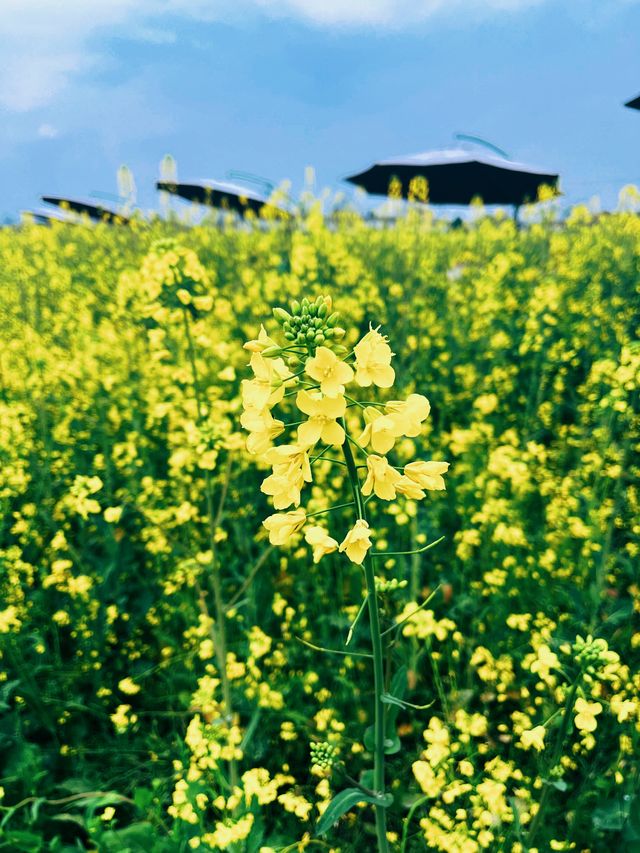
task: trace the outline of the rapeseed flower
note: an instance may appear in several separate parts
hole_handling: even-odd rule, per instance
[[[305,367],[307,375],[319,383],[321,393],[328,397],[337,397],[344,394],[346,384],[353,379],[353,369],[347,364],[338,358],[334,352],[325,346],[321,346],[316,349],[315,356],[307,360]]]
[[[339,547],[339,552],[345,552],[351,561],[358,564],[362,564],[366,555],[372,546],[371,538],[371,533],[368,522],[362,519],[358,519],[353,527],[347,534]]]
[[[372,384],[382,388],[389,388],[394,384],[395,372],[390,362],[393,355],[387,338],[379,333],[377,329],[370,328],[370,330],[354,348],[356,369],[355,378],[357,383],[362,387],[368,387]]]

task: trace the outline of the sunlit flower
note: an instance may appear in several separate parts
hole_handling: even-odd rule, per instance
[[[597,726],[596,716],[602,712],[602,705],[598,702],[589,702],[580,697],[575,701],[574,710],[576,714],[574,721],[575,726],[581,731],[592,732],[596,730]]]
[[[386,454],[392,449],[400,432],[396,421],[391,415],[384,415],[378,410],[373,407],[367,407],[364,412],[365,422],[365,427],[357,442],[366,448],[370,443],[375,453]]]
[[[343,396],[329,397],[323,396],[322,394],[301,390],[296,397],[296,404],[303,413],[308,415],[309,419],[298,427],[298,441],[305,446],[311,446],[320,440],[329,445],[339,446],[343,444],[345,439],[345,433],[343,427],[336,420],[344,416],[346,409],[346,402]]]
[[[386,500],[393,500],[396,496],[396,486],[402,476],[388,463],[387,458],[374,455],[367,456],[367,463],[368,475],[362,489],[362,494],[366,496],[374,492],[377,497]]]
[[[277,343],[269,337],[263,325],[261,324],[258,338],[253,340],[248,341],[243,345],[244,349],[254,352],[260,353],[267,349],[272,347],[277,348]]]
[[[254,380],[244,380],[241,384],[243,404],[244,409],[252,408],[261,410],[268,406],[272,407],[283,399],[285,391],[284,382],[293,376],[281,358],[267,359],[259,352],[254,352],[251,357],[250,364],[255,376]]]
[[[537,751],[541,751],[545,749],[544,739],[546,732],[545,726],[540,725],[531,729],[523,731],[521,735],[521,744],[524,749],[528,749],[532,748]]]
[[[385,410],[389,414],[396,424],[397,434],[407,437],[416,437],[421,434],[423,422],[428,418],[430,411],[430,404],[427,398],[419,394],[410,394],[406,401],[389,401],[385,406]]]
[[[269,449],[264,455],[264,459],[273,466],[273,473],[263,481],[261,489],[264,493],[272,496],[274,507],[278,509],[284,509],[293,504],[298,505],[300,501],[300,493],[305,482],[309,483],[312,479],[309,459],[306,449],[298,445],[282,445]]]
[[[306,372],[309,377],[320,383],[320,389],[323,395],[330,397],[336,397],[344,393],[346,384],[353,379],[353,370],[349,365],[339,359],[333,351],[323,346],[317,348],[315,356],[307,360],[305,367]]]
[[[358,519],[353,527],[347,534],[339,547],[339,552],[345,552],[351,561],[358,564],[362,564],[367,553],[371,547],[372,543],[370,538],[371,532],[369,528],[368,522],[362,519]]]
[[[363,387],[368,387],[373,384],[383,388],[388,388],[392,386],[395,378],[395,373],[390,363],[393,354],[386,338],[375,329],[371,329],[354,348],[356,359],[355,363],[356,369],[356,382]]]
[[[263,521],[263,525],[269,532],[269,540],[272,545],[283,545],[287,543],[291,537],[299,531],[304,525],[306,521],[306,513],[304,509],[300,508],[286,513],[277,513],[270,516]]]
[[[319,526],[310,526],[305,529],[304,535],[306,542],[313,548],[313,561],[317,564],[322,557],[337,550],[339,546],[337,541],[331,537],[323,527]]]
[[[404,466],[404,474],[412,480],[423,489],[430,490],[444,490],[446,486],[442,475],[447,472],[450,464],[446,462],[430,461],[415,461]]]
[[[246,445],[247,449],[252,455],[263,455],[272,445],[273,440],[284,431],[285,426],[283,422],[274,418],[268,408],[261,409],[249,408],[242,413],[240,420],[241,424],[250,434],[247,438]]]

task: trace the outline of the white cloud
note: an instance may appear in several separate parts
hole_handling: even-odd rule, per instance
[[[47,123],[43,123],[38,127],[37,134],[40,137],[46,139],[52,139],[56,138],[59,134],[57,128],[52,125]]]
[[[251,13],[275,19],[292,18],[323,27],[403,29],[421,22],[444,17],[465,24],[480,17],[516,11],[553,0],[2,0],[0,19],[0,106],[12,111],[30,111],[54,101],[72,79],[101,64],[100,37],[115,35],[161,44],[173,41],[172,25],[179,19],[202,21],[229,20],[240,23]],[[615,0],[621,7],[636,0]]]

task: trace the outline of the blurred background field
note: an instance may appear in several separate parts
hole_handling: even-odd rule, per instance
[[[313,838],[313,824],[330,796],[330,782],[310,772],[309,741],[335,742],[348,773],[356,778],[367,759],[361,739],[369,704],[367,671],[358,657],[330,658],[299,641],[335,648],[345,636],[360,601],[360,569],[331,554],[317,567],[300,536],[285,552],[270,547],[260,523],[269,510],[239,428],[239,383],[248,373],[243,343],[269,324],[270,306],[327,292],[347,320],[351,344],[372,324],[381,324],[394,349],[398,394],[424,393],[432,404],[423,453],[452,463],[446,489],[420,504],[371,505],[379,549],[393,520],[407,547],[445,535],[444,542],[423,556],[389,558],[384,571],[408,584],[384,600],[389,623],[437,589],[429,608],[403,625],[405,642],[392,650],[395,665],[406,665],[411,701],[429,710],[400,709],[395,723],[402,751],[388,760],[394,802],[388,822],[403,850],[526,850],[537,803],[552,788],[532,849],[640,850],[637,754],[640,740],[639,426],[640,218],[632,211],[597,216],[580,206],[562,224],[545,217],[521,230],[508,217],[480,217],[457,230],[413,210],[390,227],[371,228],[356,215],[340,214],[328,224],[312,205],[304,218],[256,227],[190,227],[159,220],[125,227],[29,226],[0,230],[0,786],[0,849],[26,851],[131,851],[305,849],[364,851],[373,843],[368,820],[346,822],[324,839]],[[199,426],[185,328],[171,315],[160,325],[146,306],[162,272],[157,241],[170,238],[197,256],[214,309],[193,322],[193,346],[211,417]],[[561,762],[564,773],[548,786],[549,757],[520,735],[548,721],[551,744],[573,659],[564,645],[588,634],[604,638],[622,661],[607,677],[585,685],[595,726],[571,724]],[[236,715],[230,726],[220,721],[205,480],[213,484],[215,549],[221,565],[229,628],[228,667]],[[224,830],[224,776],[214,759],[208,771],[193,770],[203,743],[234,744],[246,792],[259,775],[262,793],[244,797],[240,813],[252,816],[248,839]],[[407,769],[445,724],[462,787],[425,788]],[[327,467],[317,494],[338,494],[343,474]],[[418,794],[424,795],[403,842],[401,823]]]

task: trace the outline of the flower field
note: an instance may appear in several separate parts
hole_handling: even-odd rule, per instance
[[[124,227],[30,226],[0,229],[0,850],[113,853],[350,851],[640,851],[640,217],[628,211],[597,217],[577,207],[564,224],[545,220],[518,231],[510,219],[486,217],[454,230],[414,211],[392,227],[375,229],[351,214],[326,223],[315,209],[301,221],[218,228],[157,221]]]

